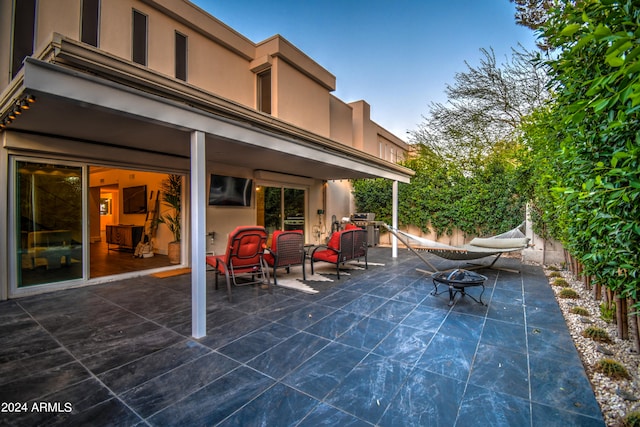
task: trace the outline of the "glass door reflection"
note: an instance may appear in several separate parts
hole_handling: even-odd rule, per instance
[[[83,277],[83,194],[82,167],[17,161],[15,170],[16,196],[15,205],[17,257],[18,288],[48,283],[79,279]]]

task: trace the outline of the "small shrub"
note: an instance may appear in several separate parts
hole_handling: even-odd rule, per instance
[[[578,293],[574,290],[570,288],[566,287],[564,287],[558,294],[560,298],[571,299],[576,299],[580,298]]]
[[[555,286],[568,287],[569,285],[567,281],[563,278],[555,278],[553,282],[554,287]]]
[[[600,313],[601,313],[600,317],[607,322],[610,323],[615,319],[616,315],[616,309],[615,304],[608,304],[604,302],[600,304]]]
[[[576,306],[571,309],[571,313],[587,317],[590,316],[590,312],[586,309],[584,307],[578,306]]]
[[[604,329],[594,326],[590,326],[583,330],[582,335],[585,337],[590,338],[595,341],[604,342],[610,342],[611,340],[608,333]]]
[[[640,411],[634,411],[629,413],[623,418],[622,422],[622,426],[625,427],[640,427]]]
[[[554,265],[551,265],[547,267],[548,270],[556,272],[560,270],[560,268]]]
[[[550,278],[558,278],[562,277],[562,274],[558,271],[552,271],[549,275]]]
[[[606,375],[612,379],[626,379],[630,378],[630,377],[625,367],[620,363],[612,359],[605,358],[598,361],[596,365],[595,370]]]

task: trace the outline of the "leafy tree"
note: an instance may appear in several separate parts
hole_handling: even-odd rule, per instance
[[[562,0],[510,0],[510,2],[515,3],[516,7],[515,18],[517,24],[521,25],[533,30],[538,30],[546,22],[550,15],[552,10],[562,7]],[[545,37],[541,37],[538,42],[538,47],[545,52],[551,48]]]
[[[516,5],[516,11],[515,15],[516,23],[527,27],[531,29],[536,30],[542,26],[546,21],[552,9],[558,4],[558,0],[509,0]]]
[[[524,217],[524,207],[530,179],[522,170],[523,150],[521,125],[531,112],[543,105],[548,96],[546,87],[548,80],[540,63],[532,62],[535,54],[526,50],[514,51],[511,58],[504,64],[499,64],[492,49],[482,49],[483,57],[478,67],[467,64],[467,71],[456,74],[454,84],[446,88],[448,99],[447,104],[432,104],[429,115],[410,136],[416,151],[404,164],[416,171],[411,185],[399,185],[399,224],[414,225],[427,232],[429,227],[438,234],[447,234],[459,230],[468,235],[490,235],[518,226]],[[354,193],[359,210],[376,212],[381,220],[391,221],[391,184],[383,180],[354,182]]]
[[[481,49],[483,56],[478,67],[474,67],[467,63],[467,72],[455,73],[455,84],[445,87],[449,102],[432,104],[429,115],[411,135],[412,141],[428,146],[431,151],[450,161],[457,161],[467,172],[483,166],[485,157],[501,147],[517,141],[522,120],[536,108],[540,107],[548,99],[547,86],[548,80],[544,68],[534,61],[536,54],[527,50],[513,51],[510,60],[503,64],[499,64],[492,49]]]
[[[557,159],[540,180],[546,179],[556,187],[556,193],[547,195],[547,204],[555,203],[559,205],[556,212],[564,228],[561,237],[566,247],[583,262],[587,274],[594,275],[597,281],[624,295],[636,297],[638,286],[640,262],[638,251],[640,244],[640,44],[640,7],[636,1],[594,0],[582,2],[564,2],[550,14],[540,33],[555,50],[548,63],[556,92],[544,119],[529,129],[527,137],[538,147],[543,147],[547,154],[556,153]],[[553,137],[553,142],[540,140]]]
[[[552,188],[560,186],[560,179],[566,166],[561,159],[560,138],[561,130],[557,129],[551,109],[547,106],[538,109],[525,119],[521,125],[522,133],[522,144],[528,148],[518,153],[520,157],[519,178],[521,183],[520,187],[524,197],[528,200],[533,227],[534,231],[544,238],[555,238],[562,241],[566,241],[566,225],[563,221],[567,214],[560,196],[557,192],[550,191]]]

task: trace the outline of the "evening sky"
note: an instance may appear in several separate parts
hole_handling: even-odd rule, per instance
[[[446,102],[445,86],[454,82],[455,73],[467,70],[465,61],[474,66],[479,64],[482,48],[493,49],[499,62],[505,62],[513,49],[521,45],[528,49],[534,49],[536,36],[531,30],[515,24],[514,16],[515,6],[507,0],[213,0],[193,0],[195,4],[252,41],[258,43],[278,33],[337,77],[334,95],[347,102],[363,99],[371,105],[371,119],[406,141],[408,131],[414,130],[427,114],[431,102]]]

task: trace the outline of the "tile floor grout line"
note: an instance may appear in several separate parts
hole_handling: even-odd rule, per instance
[[[452,311],[453,306],[448,308],[447,313],[442,320],[435,331],[430,338],[425,348],[413,364],[406,364],[408,368],[408,373],[394,394],[389,400],[389,402],[386,406],[381,415],[374,425],[378,425],[378,424],[384,416],[406,383],[408,382],[409,378],[414,371],[423,354],[425,353],[435,337]],[[373,352],[391,333],[399,327],[403,320],[404,320],[412,313],[416,311],[423,301],[431,295],[433,291],[429,291],[426,297],[422,299],[419,303],[416,303],[414,308],[399,322],[396,325],[374,348],[372,348],[368,355],[373,354],[384,358],[393,361],[391,358],[379,355]],[[403,362],[396,362],[400,364],[404,364]]]
[[[218,353],[240,364],[240,365],[214,381],[216,381],[228,375],[242,366],[247,368],[274,381],[273,384],[246,402],[234,411],[218,422],[214,425],[217,425],[226,420],[246,407],[251,403],[278,384],[285,386],[309,396],[315,400],[322,402],[321,400],[314,397],[283,382],[282,381],[285,377],[299,368],[310,359],[314,357],[330,345],[334,341],[323,337],[321,337],[329,342],[299,364],[297,365],[286,374],[280,378],[273,377],[273,376],[249,365],[247,363],[259,356],[257,355],[243,363],[222,353]],[[301,333],[306,333],[302,330],[298,330],[298,332],[287,339],[292,337]],[[273,348],[287,340],[285,340],[270,348]],[[267,350],[259,354],[264,354]],[[314,336],[314,334],[307,333],[308,334]],[[207,385],[212,383],[213,381],[207,384]],[[315,405],[314,408],[318,406],[319,405]]]
[[[228,358],[239,364],[237,366],[224,374],[217,377],[211,381],[193,390],[191,393],[187,394],[176,400],[173,400],[169,405],[162,408],[156,411],[145,418],[141,418],[148,424],[147,420],[148,420],[183,401],[207,387],[215,382],[220,380],[226,377],[240,368],[245,367],[253,370],[263,375],[263,373],[254,369],[227,356],[223,355],[223,356]],[[212,353],[216,353],[216,351],[212,349]],[[205,355],[201,356],[204,357]]]
[[[96,404],[78,413],[79,414],[97,406],[114,398],[127,408],[144,423],[148,425],[145,419],[133,408],[120,398],[121,397],[109,387],[91,370],[79,359],[55,336],[47,329],[25,308],[18,302],[18,304],[38,325],[41,328],[62,348],[84,369],[89,373],[90,378],[92,378],[105,388],[112,397]],[[69,385],[58,391],[58,392],[81,383],[87,379]],[[49,393],[50,395],[54,393]]]
[[[495,279],[492,287],[492,291],[490,296],[489,301],[486,306],[487,308],[485,313],[480,331],[472,359],[470,365],[469,374],[468,372],[467,377],[464,382],[464,386],[460,401],[457,411],[454,423],[454,426],[456,426],[460,415],[460,411],[469,386],[469,382],[472,374],[478,351],[486,323],[488,315],[489,309],[489,305],[491,302],[497,285],[500,272],[498,272]]]
[[[375,348],[394,331],[398,328],[404,319],[405,319],[412,313],[416,310],[420,303],[416,303],[414,308],[410,312],[405,315],[401,321],[396,323],[395,325],[384,338],[382,338],[378,344],[371,349],[364,350],[360,348],[338,342],[334,339],[331,339],[329,344],[323,348],[323,349],[332,343],[343,345],[353,348],[357,350],[363,351],[365,354],[348,372],[344,374],[343,379],[345,378],[356,369],[359,364],[371,355],[377,356],[390,361],[397,362],[388,357],[382,356],[374,352]],[[344,381],[342,381],[337,384],[323,397],[319,399],[312,396],[302,390],[284,383],[281,383],[293,389],[311,397],[319,402],[313,409],[317,408],[320,404],[324,404],[329,406],[339,411],[350,415],[356,418],[361,421],[365,422],[372,425],[377,425],[377,423],[372,423],[368,421],[361,418],[355,414],[346,411],[342,409],[337,407],[326,401],[326,397],[330,395],[332,391],[336,389]],[[410,375],[408,374],[403,381],[399,386],[395,394],[390,398],[389,402],[382,413],[381,418],[382,418],[389,407],[406,382],[407,382]],[[358,324],[367,318],[372,319],[371,314],[377,310],[374,310],[370,313],[366,315],[363,315],[359,313],[355,313],[343,310],[341,310],[347,313],[358,315],[362,315],[362,319],[358,323]],[[351,327],[335,338],[341,337],[349,331],[357,327],[357,324]],[[391,298],[393,297],[388,298],[380,297],[386,300],[380,307],[390,301],[398,301]],[[419,360],[419,357],[411,368],[407,370],[410,374],[415,367],[415,366]],[[312,410],[307,413],[303,419],[307,417],[307,416],[314,411]],[[365,292],[360,295],[372,295]],[[303,365],[301,364],[291,371],[291,372]],[[337,308],[334,312],[340,310],[343,308]],[[435,335],[434,333],[430,340],[431,341]],[[310,356],[305,362],[311,359]],[[403,364],[402,362],[398,362],[396,363]],[[373,319],[378,319],[374,317]],[[279,382],[283,379],[280,379]],[[318,351],[316,354],[320,352]]]
[[[532,388],[531,367],[531,363],[529,347],[528,321],[527,318],[527,304],[525,292],[525,286],[522,274],[521,272],[520,276],[522,297],[522,301],[524,321],[525,343],[526,354],[527,360],[527,366],[529,401],[528,401],[530,413],[529,412],[530,421],[530,425],[533,427],[533,401]]]
[[[145,321],[139,324],[147,322],[154,324],[162,329],[151,333],[151,335],[159,334],[165,330],[184,338],[189,339],[193,339],[192,337],[188,337],[151,319],[132,311],[125,307],[98,294],[93,294],[108,303],[140,318]],[[156,351],[132,360],[122,365],[117,366],[109,369],[104,372],[107,372],[138,360],[140,360],[149,355],[154,354],[161,350],[156,350]],[[93,354],[87,355],[87,357],[91,357],[99,355],[110,351],[110,348]]]

